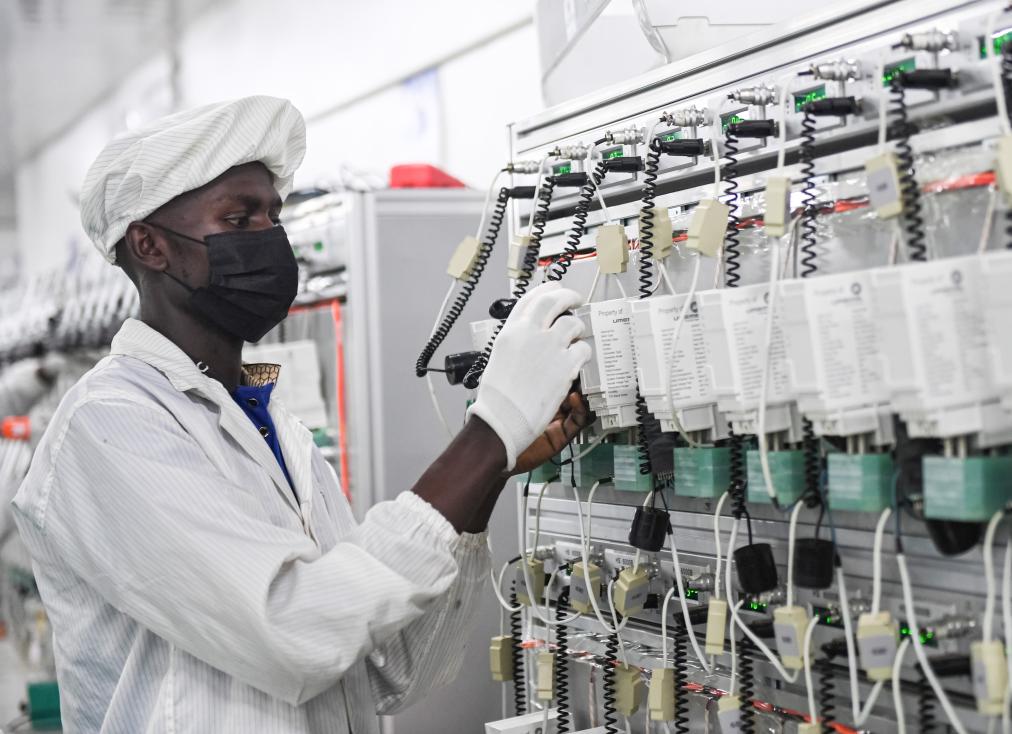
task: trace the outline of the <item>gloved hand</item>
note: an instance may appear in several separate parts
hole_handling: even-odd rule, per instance
[[[584,364],[591,358],[591,347],[580,340],[584,333],[583,323],[576,317],[563,313],[581,304],[583,299],[577,292],[563,288],[555,281],[537,287],[520,299],[498,335],[480,383],[476,400],[467,413],[478,416],[494,430],[506,448],[507,470],[513,470],[518,456],[546,430]]]

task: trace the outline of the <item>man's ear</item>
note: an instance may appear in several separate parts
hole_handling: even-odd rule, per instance
[[[169,242],[157,229],[143,222],[134,221],[129,224],[124,236],[124,245],[133,261],[141,268],[153,271],[164,272],[168,267]]]

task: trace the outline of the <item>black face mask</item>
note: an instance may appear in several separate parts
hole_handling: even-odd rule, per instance
[[[215,233],[199,240],[152,222],[147,222],[173,235],[204,245],[208,248],[209,270],[209,284],[204,287],[193,288],[166,271],[166,275],[190,291],[189,305],[205,319],[227,332],[248,342],[256,342],[285,319],[298,290],[298,266],[285,229],[279,225],[269,229]]]

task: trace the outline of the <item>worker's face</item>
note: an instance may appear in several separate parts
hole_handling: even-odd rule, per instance
[[[148,220],[198,240],[215,233],[269,229],[278,224],[282,202],[273,184],[272,176],[262,163],[255,162],[234,167],[203,187],[183,195],[150,216]],[[176,237],[152,226],[149,234],[165,243],[166,271],[193,288],[207,285],[209,280],[208,248],[192,241]]]

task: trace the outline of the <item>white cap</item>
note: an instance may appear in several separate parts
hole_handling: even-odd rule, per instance
[[[115,263],[115,245],[124,235],[129,224],[143,219],[177,196],[207,184],[232,167],[259,160],[273,174],[275,188],[283,199],[291,191],[293,176],[305,154],[305,125],[302,115],[288,100],[264,96],[252,96],[232,101],[214,104],[162,118],[146,128],[127,132],[108,143],[90,168],[82,185],[81,218],[85,231],[108,262]]]

